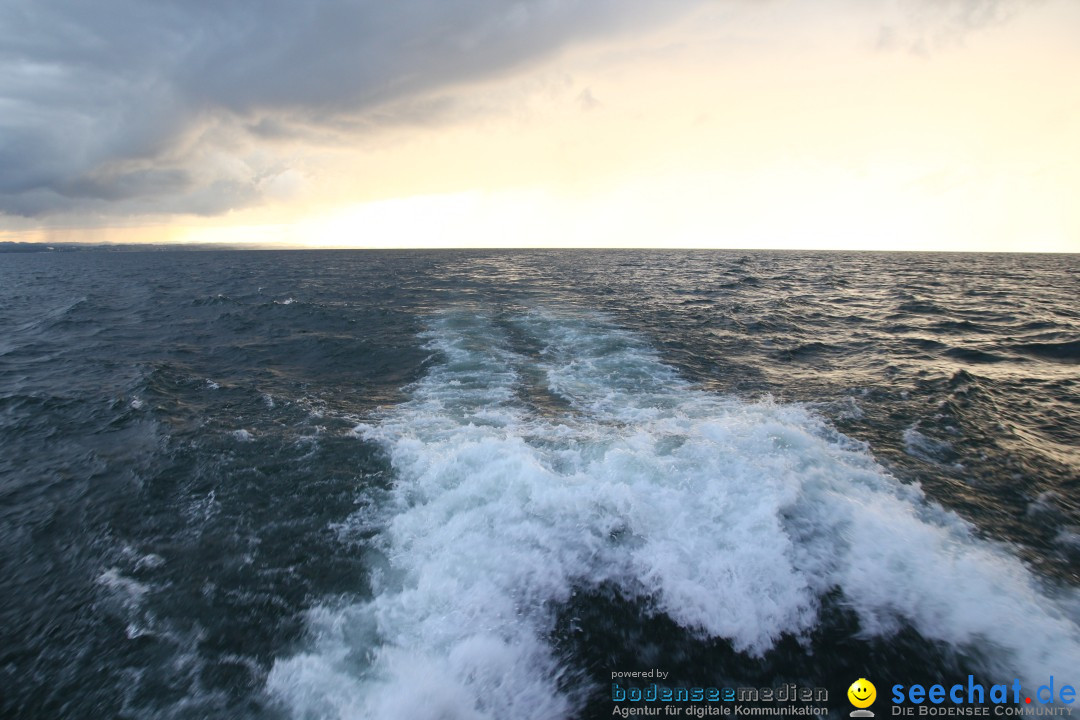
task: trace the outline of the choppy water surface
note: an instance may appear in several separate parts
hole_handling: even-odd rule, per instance
[[[681,685],[816,685],[841,695],[856,676],[915,683],[958,674],[1038,680],[1080,668],[1080,318],[1077,256],[552,251],[548,252],[333,252],[79,253],[0,256],[0,712],[8,716],[479,718],[608,717],[610,672],[661,666]]]

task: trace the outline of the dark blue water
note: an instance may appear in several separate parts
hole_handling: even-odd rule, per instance
[[[914,682],[971,672],[992,681],[1070,676],[1080,664],[1080,307],[1077,256],[703,252],[320,252],[78,253],[0,256],[0,714],[12,717],[234,717],[533,718],[610,716],[611,672],[663,667],[679,685],[825,685],[844,713],[843,691],[857,676]]]

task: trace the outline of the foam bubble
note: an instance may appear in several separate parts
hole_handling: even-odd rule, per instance
[[[375,577],[372,599],[342,608],[317,607],[310,615],[311,650],[275,663],[268,686],[300,716],[357,717],[551,718],[571,716],[580,705],[579,682],[549,642],[555,608],[578,590],[611,583],[704,638],[724,638],[741,651],[757,655],[769,650],[782,633],[805,634],[815,625],[821,596],[838,587],[867,634],[888,634],[907,621],[928,638],[945,641],[990,668],[1039,679],[1080,663],[1080,638],[1075,617],[1040,591],[1039,581],[1005,550],[975,538],[969,525],[925,499],[919,487],[899,483],[876,463],[864,445],[847,438],[803,407],[718,397],[688,384],[638,337],[595,318],[532,312],[515,320],[516,330],[543,348],[539,360],[546,392],[558,395],[571,410],[561,417],[540,416],[521,400],[523,369],[535,369],[538,361],[511,352],[505,330],[486,316],[458,311],[435,318],[427,340],[443,359],[413,388],[410,400],[354,433],[387,449],[398,480],[380,516],[357,519],[364,528],[382,527],[376,543],[384,570]]]

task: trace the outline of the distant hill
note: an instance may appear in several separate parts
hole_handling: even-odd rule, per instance
[[[223,250],[253,250],[272,249],[264,246],[246,245],[199,244],[121,244],[43,243],[2,241],[0,245],[0,254],[9,253],[75,252],[84,251],[137,252],[161,252]]]
[[[54,245],[48,245],[41,243],[5,242],[0,242],[0,253],[22,253],[53,252],[58,251],[61,247]]]

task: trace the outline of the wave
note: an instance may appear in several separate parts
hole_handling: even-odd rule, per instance
[[[947,310],[932,302],[913,299],[902,303],[895,308],[901,314],[915,314],[935,316],[944,316],[949,314]]]
[[[952,347],[945,351],[944,355],[951,358],[965,362],[976,364],[999,363],[1008,361],[1008,358],[989,352],[970,347]]]
[[[410,390],[409,400],[353,432],[385,448],[396,474],[396,485],[376,512],[353,518],[358,527],[379,529],[372,547],[372,597],[344,606],[327,604],[309,611],[309,650],[274,663],[267,688],[299,717],[430,718],[556,718],[573,716],[583,704],[590,683],[551,641],[557,610],[576,594],[610,586],[641,602],[642,612],[661,613],[703,640],[723,639],[740,652],[761,657],[784,635],[807,636],[817,623],[823,598],[838,590],[866,636],[886,636],[909,624],[926,638],[948,644],[986,670],[1037,680],[1080,663],[1080,629],[1067,608],[1078,606],[1073,596],[1057,602],[1013,555],[977,537],[970,525],[926,499],[919,487],[900,483],[876,463],[865,444],[850,440],[803,406],[742,400],[704,392],[679,376],[643,339],[599,317],[538,311],[499,321],[483,313],[460,310],[434,317],[425,340],[441,359]],[[559,402],[531,403],[528,393],[547,393]],[[540,352],[535,358],[517,351],[524,338]],[[532,409],[537,405],[565,408],[554,416]]]
[[[1056,361],[1064,363],[1080,363],[1080,340],[1075,340],[1059,343],[1039,343],[1035,342],[1011,345],[1011,349],[1021,353],[1037,357],[1041,359]]]

